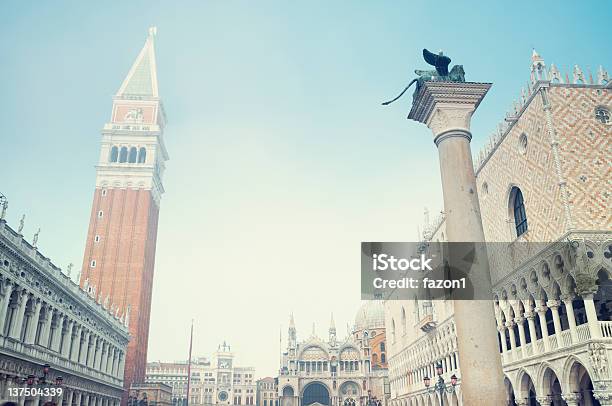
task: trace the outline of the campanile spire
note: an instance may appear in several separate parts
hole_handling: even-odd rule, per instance
[[[161,198],[164,191],[162,180],[166,162],[169,158],[164,143],[165,114],[158,90],[155,44],[156,28],[151,27],[145,42],[113,99],[110,121],[103,126],[99,160],[96,166],[96,182],[80,282],[81,287],[116,313],[129,327],[131,337],[124,363],[124,386],[128,389],[133,382],[144,382],[158,221]]]

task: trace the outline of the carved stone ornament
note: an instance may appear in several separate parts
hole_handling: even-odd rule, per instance
[[[589,359],[591,363],[595,376],[596,380],[606,379],[608,376],[608,365],[607,354],[605,346],[601,343],[590,343],[588,346]]]
[[[435,110],[431,116],[428,126],[433,132],[436,135],[451,129],[463,129],[469,132],[470,126],[470,122],[473,109],[469,107],[465,108],[460,106],[444,107],[440,108],[441,106]]]

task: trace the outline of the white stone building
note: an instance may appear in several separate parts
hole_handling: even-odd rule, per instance
[[[508,405],[586,405],[612,405],[612,378],[609,366],[612,353],[612,292],[610,280],[612,273],[612,217],[610,213],[611,180],[612,86],[606,71],[600,67],[594,78],[575,66],[571,74],[563,76],[553,64],[548,68],[535,50],[532,56],[531,79],[484,150],[474,160],[484,232],[487,242],[506,242],[505,261],[491,261],[491,276],[496,297],[495,306]],[[434,363],[442,361],[443,377],[448,383],[451,373],[458,376],[459,384],[455,393],[445,395],[445,404],[461,405],[461,370],[458,359],[452,301],[387,301],[386,305],[392,406],[437,405],[438,399],[424,391],[423,377],[435,377]],[[427,226],[423,239],[431,241],[446,241],[444,217],[440,217]]]
[[[301,342],[297,341],[297,333],[292,315],[289,326],[287,351],[283,353],[280,374],[278,378],[278,396],[281,406],[303,406],[315,404],[334,406],[365,406],[369,401],[379,406],[384,402],[384,383],[387,377],[387,370],[378,363],[376,370],[372,366],[372,350],[370,336],[376,331],[384,338],[384,309],[379,301],[368,301],[358,312],[355,323],[357,327],[347,332],[347,337],[342,340],[338,339],[334,322],[332,317],[327,340],[317,337],[313,329],[311,336]]]
[[[278,398],[277,379],[270,377],[266,377],[261,379],[257,380],[257,389],[256,406],[278,406]]]
[[[5,223],[4,212],[0,224],[0,399],[16,401],[19,405],[36,406],[50,400],[64,406],[118,406],[123,392],[123,368],[129,336],[126,324],[86,293],[46,257],[40,253],[37,247],[38,232],[31,243],[25,240],[21,234],[24,219],[16,232]],[[46,387],[57,387],[58,381],[62,381],[63,396],[12,396],[12,388]],[[43,383],[45,364],[49,370]]]
[[[165,362],[156,361],[147,363],[145,378],[145,383],[164,383],[172,388],[172,395],[171,402],[173,406],[183,406],[187,404],[186,400],[187,388],[187,361]],[[196,363],[201,362],[198,360],[193,362]]]
[[[212,361],[203,357],[192,360],[191,365],[191,372],[189,405],[255,405],[257,387],[255,377],[255,367],[242,367],[234,365],[235,355],[228,344],[223,343],[214,354]],[[163,382],[173,387],[173,405],[181,406],[185,404],[187,389],[187,362],[164,363],[160,362],[152,362],[147,365],[145,382]]]

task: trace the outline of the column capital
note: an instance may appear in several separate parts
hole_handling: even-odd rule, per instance
[[[563,400],[567,402],[568,406],[572,406],[576,405],[576,406],[580,403],[577,403],[582,399],[582,395],[579,393],[571,393],[567,394],[563,394],[562,396]]]
[[[536,397],[536,399],[541,406],[548,406],[552,404],[552,401],[550,396],[546,395],[547,396],[540,396]]]
[[[425,81],[414,98],[412,108],[407,118],[426,124],[433,132],[435,140],[444,134],[448,135],[453,134],[471,139],[470,128],[471,117],[491,86],[491,83],[436,81]]]
[[[598,400],[602,405],[612,405],[612,391],[606,390],[601,391],[599,390],[594,390],[593,393],[594,398]]]
[[[521,325],[523,324],[526,319],[526,317],[518,316],[517,318],[516,316],[514,320],[516,324]]]
[[[536,307],[535,308],[534,310],[539,314],[545,314],[548,308],[544,305],[540,305]]]
[[[528,320],[532,320],[532,322],[535,318],[535,313],[532,311],[526,311],[524,314],[526,319]]]
[[[548,300],[546,303],[547,307],[552,309],[554,308],[558,308],[560,305],[560,301],[558,300]]]

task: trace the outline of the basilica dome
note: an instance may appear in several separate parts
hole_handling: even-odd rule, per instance
[[[358,310],[355,319],[355,324],[354,331],[360,331],[381,328],[385,328],[385,323],[384,306],[382,300],[366,300]]]

